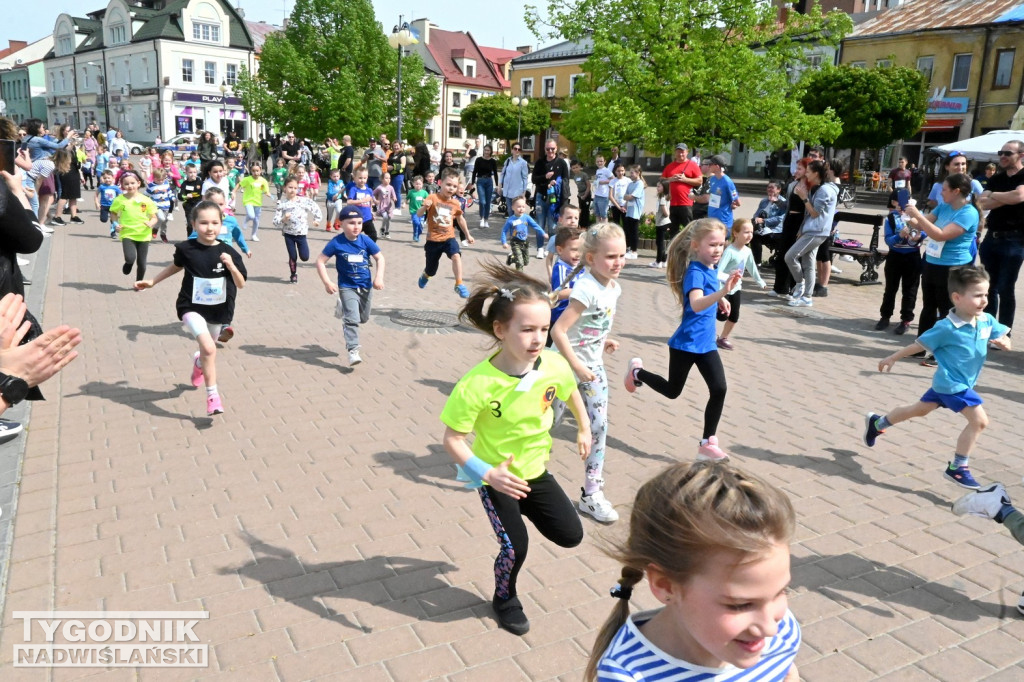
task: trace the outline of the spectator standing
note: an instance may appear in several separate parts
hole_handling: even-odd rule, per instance
[[[440,147],[440,141],[434,141],[429,151],[429,156],[430,162],[429,171],[435,172],[435,175],[439,175],[440,164],[443,156]]]
[[[493,148],[488,144],[483,147],[483,155],[474,163],[471,179],[472,183],[476,186],[480,210],[481,222],[481,227],[489,227],[488,221],[490,214],[492,201],[494,194],[494,189],[498,181],[497,162],[493,155]]]
[[[703,178],[699,164],[688,158],[689,150],[685,143],[678,143],[675,148],[673,161],[664,168],[661,177],[669,181],[670,197],[669,217],[671,222],[666,226],[658,227],[656,233],[656,242],[657,250],[655,263],[660,264],[666,263],[666,245],[679,231],[694,220],[692,189],[702,186]]]
[[[898,159],[898,166],[890,171],[889,175],[890,185],[892,189],[897,191],[903,189],[911,190],[912,172],[907,168],[908,162],[905,156]]]
[[[511,148],[511,155],[505,162],[501,173],[499,193],[506,198],[506,204],[516,197],[525,195],[528,186],[530,169],[529,165],[521,155],[521,147],[520,143],[514,143]],[[511,214],[510,209],[506,212]]]
[[[567,203],[569,190],[569,170],[565,162],[557,157],[557,146],[554,140],[548,140],[545,145],[545,158],[538,161],[534,168],[532,179],[539,202],[544,197],[549,187],[555,187],[561,180],[561,193],[553,209],[547,206],[542,210],[537,210],[537,221],[545,232],[555,229],[556,219],[551,216],[557,216],[562,204]],[[543,242],[537,246],[543,249]]]
[[[364,155],[363,159],[368,171],[368,179],[367,183],[370,189],[374,190],[380,183],[384,165],[386,158],[386,153],[378,145],[377,140],[371,138],[369,141],[369,147]]]
[[[708,216],[720,220],[729,232],[733,223],[733,209],[740,207],[740,199],[734,183],[729,176],[725,174],[725,159],[719,155],[713,155],[708,160],[711,174],[708,198]]]
[[[1015,313],[1015,286],[1024,258],[1024,140],[1012,140],[1004,144],[999,152],[1000,172],[988,179],[988,187],[981,196],[980,207],[990,211],[986,219],[988,230],[980,249],[981,261],[990,275],[992,282],[986,313],[998,317],[999,322],[1012,329]]]

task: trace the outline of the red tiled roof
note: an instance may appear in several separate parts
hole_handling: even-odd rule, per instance
[[[281,27],[271,24],[246,20],[245,24],[252,38],[256,54],[260,53],[267,36],[272,33],[281,30]]]
[[[492,67],[471,35],[465,32],[446,31],[431,26],[427,48],[439,66],[446,81],[451,84],[495,90],[501,90],[503,87]],[[451,54],[457,50],[462,50],[465,57],[476,61],[475,78],[469,78],[463,75]]]
[[[1023,4],[1022,0],[910,0],[899,6],[885,10],[857,27],[849,38],[855,38],[940,29],[949,29],[990,24],[995,22],[1010,10]]]
[[[483,46],[479,46],[481,51],[493,67],[495,74],[503,89],[507,89],[511,87],[511,82],[503,76],[504,68],[512,59],[523,55],[523,53],[516,50],[510,50]]]

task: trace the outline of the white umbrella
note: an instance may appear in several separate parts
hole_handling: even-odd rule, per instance
[[[1024,141],[1024,130],[999,130],[990,132],[984,135],[930,148],[931,152],[946,156],[955,151],[959,152],[970,160],[977,161],[994,162],[998,160],[998,152],[1006,142],[1017,140]]]

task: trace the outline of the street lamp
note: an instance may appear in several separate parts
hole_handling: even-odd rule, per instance
[[[403,16],[400,15],[398,24],[394,27],[392,32],[388,37],[388,43],[393,49],[397,49],[398,55],[397,84],[397,134],[396,138],[400,143],[402,139],[402,60],[404,48],[418,42],[411,31],[408,23],[403,21]]]
[[[517,142],[521,143],[521,129],[522,109],[529,105],[529,99],[525,97],[521,98],[517,97],[512,97],[511,102],[518,110]]]
[[[226,94],[228,87],[225,80],[222,79],[222,82],[219,88],[221,95],[221,123],[220,123],[222,138],[226,133],[225,127],[226,125],[225,121],[226,113]]]

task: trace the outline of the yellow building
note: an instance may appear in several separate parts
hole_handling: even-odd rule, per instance
[[[1024,1],[1016,0],[912,0],[900,6],[882,12],[860,25],[842,43],[839,63],[865,67],[893,65],[915,68],[928,77],[930,100],[925,125],[915,137],[896,144],[891,153],[906,156],[911,163],[920,163],[927,148],[1010,127],[1010,122],[1024,97],[1024,54],[1018,55],[1018,51],[1024,52]],[[882,166],[896,165],[885,158]]]

